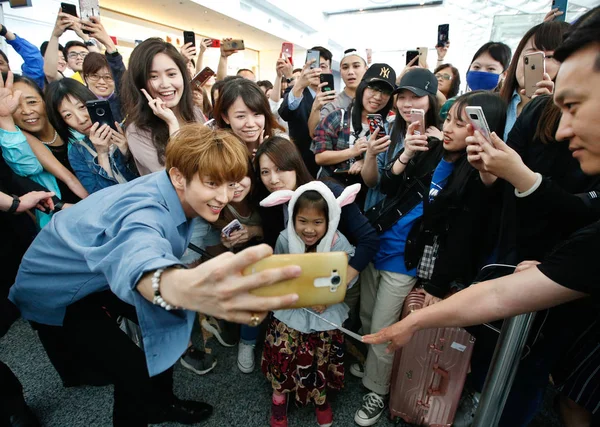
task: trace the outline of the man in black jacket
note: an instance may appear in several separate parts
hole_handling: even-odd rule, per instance
[[[301,74],[292,88],[285,93],[283,101],[279,109],[279,114],[283,120],[287,121],[289,126],[289,135],[298,148],[309,171],[315,177],[319,168],[315,161],[315,156],[310,149],[311,139],[308,127],[308,121],[311,114],[314,100],[319,89],[320,80],[318,76],[322,73],[331,73],[331,69],[332,53],[324,47],[317,46],[310,49],[320,51],[320,63],[312,66],[316,68],[311,68],[311,64],[307,63],[304,66]]]

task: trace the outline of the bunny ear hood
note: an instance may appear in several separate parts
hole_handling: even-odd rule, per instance
[[[289,253],[306,253],[306,245],[297,234],[295,231],[293,217],[294,207],[299,197],[305,192],[311,190],[319,192],[323,197],[327,203],[329,212],[327,233],[321,240],[317,247],[317,252],[330,252],[333,240],[338,227],[341,213],[341,208],[353,202],[360,189],[360,184],[355,184],[345,189],[337,199],[327,185],[320,181],[312,181],[297,188],[292,197],[289,199],[287,232],[289,245]],[[272,193],[266,200],[276,193]],[[282,190],[281,192],[290,190]]]

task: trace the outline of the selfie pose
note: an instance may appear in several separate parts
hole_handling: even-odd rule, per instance
[[[333,328],[330,324],[312,315],[309,311],[301,309],[275,310],[268,327],[262,359],[262,370],[272,385],[273,391],[270,422],[272,427],[287,427],[287,396],[293,396],[299,405],[315,404],[317,421],[320,426],[330,426],[333,422],[333,414],[327,392],[331,390],[339,390],[343,387],[344,375],[344,337],[342,332]],[[290,220],[278,238],[274,253],[347,252],[350,257],[354,254],[354,248],[337,229],[342,207],[353,202],[360,189],[358,184],[348,188],[336,199],[330,189],[322,182],[314,181],[299,187],[296,191],[284,190],[274,192],[261,202],[261,206],[273,206],[287,203],[287,209]],[[328,306],[324,305],[313,306],[309,309],[339,326],[348,318],[348,308],[343,302]],[[358,280],[355,276],[347,285],[351,287]]]
[[[298,267],[290,266],[244,277],[240,272],[247,266],[271,254],[269,247],[259,246],[236,255],[226,254],[192,269],[183,269],[179,260],[188,245],[192,220],[208,223],[214,222],[232,197],[235,186],[247,173],[247,156],[244,147],[228,133],[214,132],[201,125],[191,125],[183,128],[171,142],[166,153],[166,171],[158,172],[122,185],[107,188],[92,195],[54,218],[40,233],[25,255],[9,298],[19,309],[25,319],[62,328],[72,346],[78,350],[77,356],[89,361],[114,385],[113,424],[119,426],[139,426],[170,421],[190,424],[202,421],[212,414],[212,407],[206,403],[180,400],[173,393],[173,365],[187,348],[196,311],[232,321],[257,325],[272,310],[288,306],[297,300],[297,294],[278,297],[260,297],[250,294],[249,290],[300,275]],[[121,331],[117,323],[117,316],[124,316],[140,325],[144,341],[143,351]],[[57,262],[69,258],[69,263]]]

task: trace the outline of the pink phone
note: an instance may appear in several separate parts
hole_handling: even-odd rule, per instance
[[[425,127],[425,114],[424,110],[420,109],[411,109],[411,124],[415,122],[419,122],[419,126],[415,129],[414,133],[415,135],[419,135],[424,134],[426,130]]]

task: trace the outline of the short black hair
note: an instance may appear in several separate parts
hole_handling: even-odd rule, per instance
[[[49,121],[63,141],[67,142],[73,137],[73,133],[59,112],[59,106],[66,97],[71,96],[78,99],[85,104],[87,101],[96,100],[97,98],[88,88],[76,80],[71,78],[65,78],[52,82],[46,88],[45,99],[47,116]]]
[[[7,64],[9,63],[9,61],[5,53],[1,50],[0,49],[0,54]]]
[[[554,56],[559,62],[563,62],[574,53],[592,43],[600,43],[600,31],[597,30],[600,28],[600,6],[597,6],[584,14],[574,23],[564,36],[564,40],[555,51]],[[594,71],[600,71],[600,52],[596,58],[594,66]]]
[[[315,190],[307,190],[298,197],[294,206],[293,213],[293,220],[295,224],[295,222],[297,215],[300,209],[310,208],[314,208],[324,213],[324,215],[328,225],[329,221],[329,207],[327,202],[321,193]]]
[[[65,57],[68,55],[69,51],[71,48],[76,46],[85,48],[86,50],[87,48],[87,46],[82,42],[74,40],[75,41],[71,41],[67,42],[64,48],[64,51]]]
[[[320,56],[322,57],[329,62],[330,66],[332,64],[332,60],[333,56],[331,52],[332,51],[330,51],[324,47],[320,46],[315,46],[310,49],[311,50],[315,50],[320,52]]]
[[[273,89],[273,84],[268,80],[260,80],[262,81],[258,81],[257,84],[259,87],[263,87],[267,89],[265,90]]]
[[[48,41],[44,41],[41,45],[40,48],[40,52],[43,58],[45,55],[47,49]],[[58,50],[62,52],[64,56],[65,52],[65,48],[60,43],[58,46]],[[66,55],[65,56],[66,58]]]
[[[488,42],[481,46],[475,54],[472,59],[471,64],[480,56],[485,53],[489,53],[490,56],[501,64],[503,68],[503,72],[507,70],[510,64],[512,52],[509,46],[501,42],[495,42],[491,41],[493,42]]]

